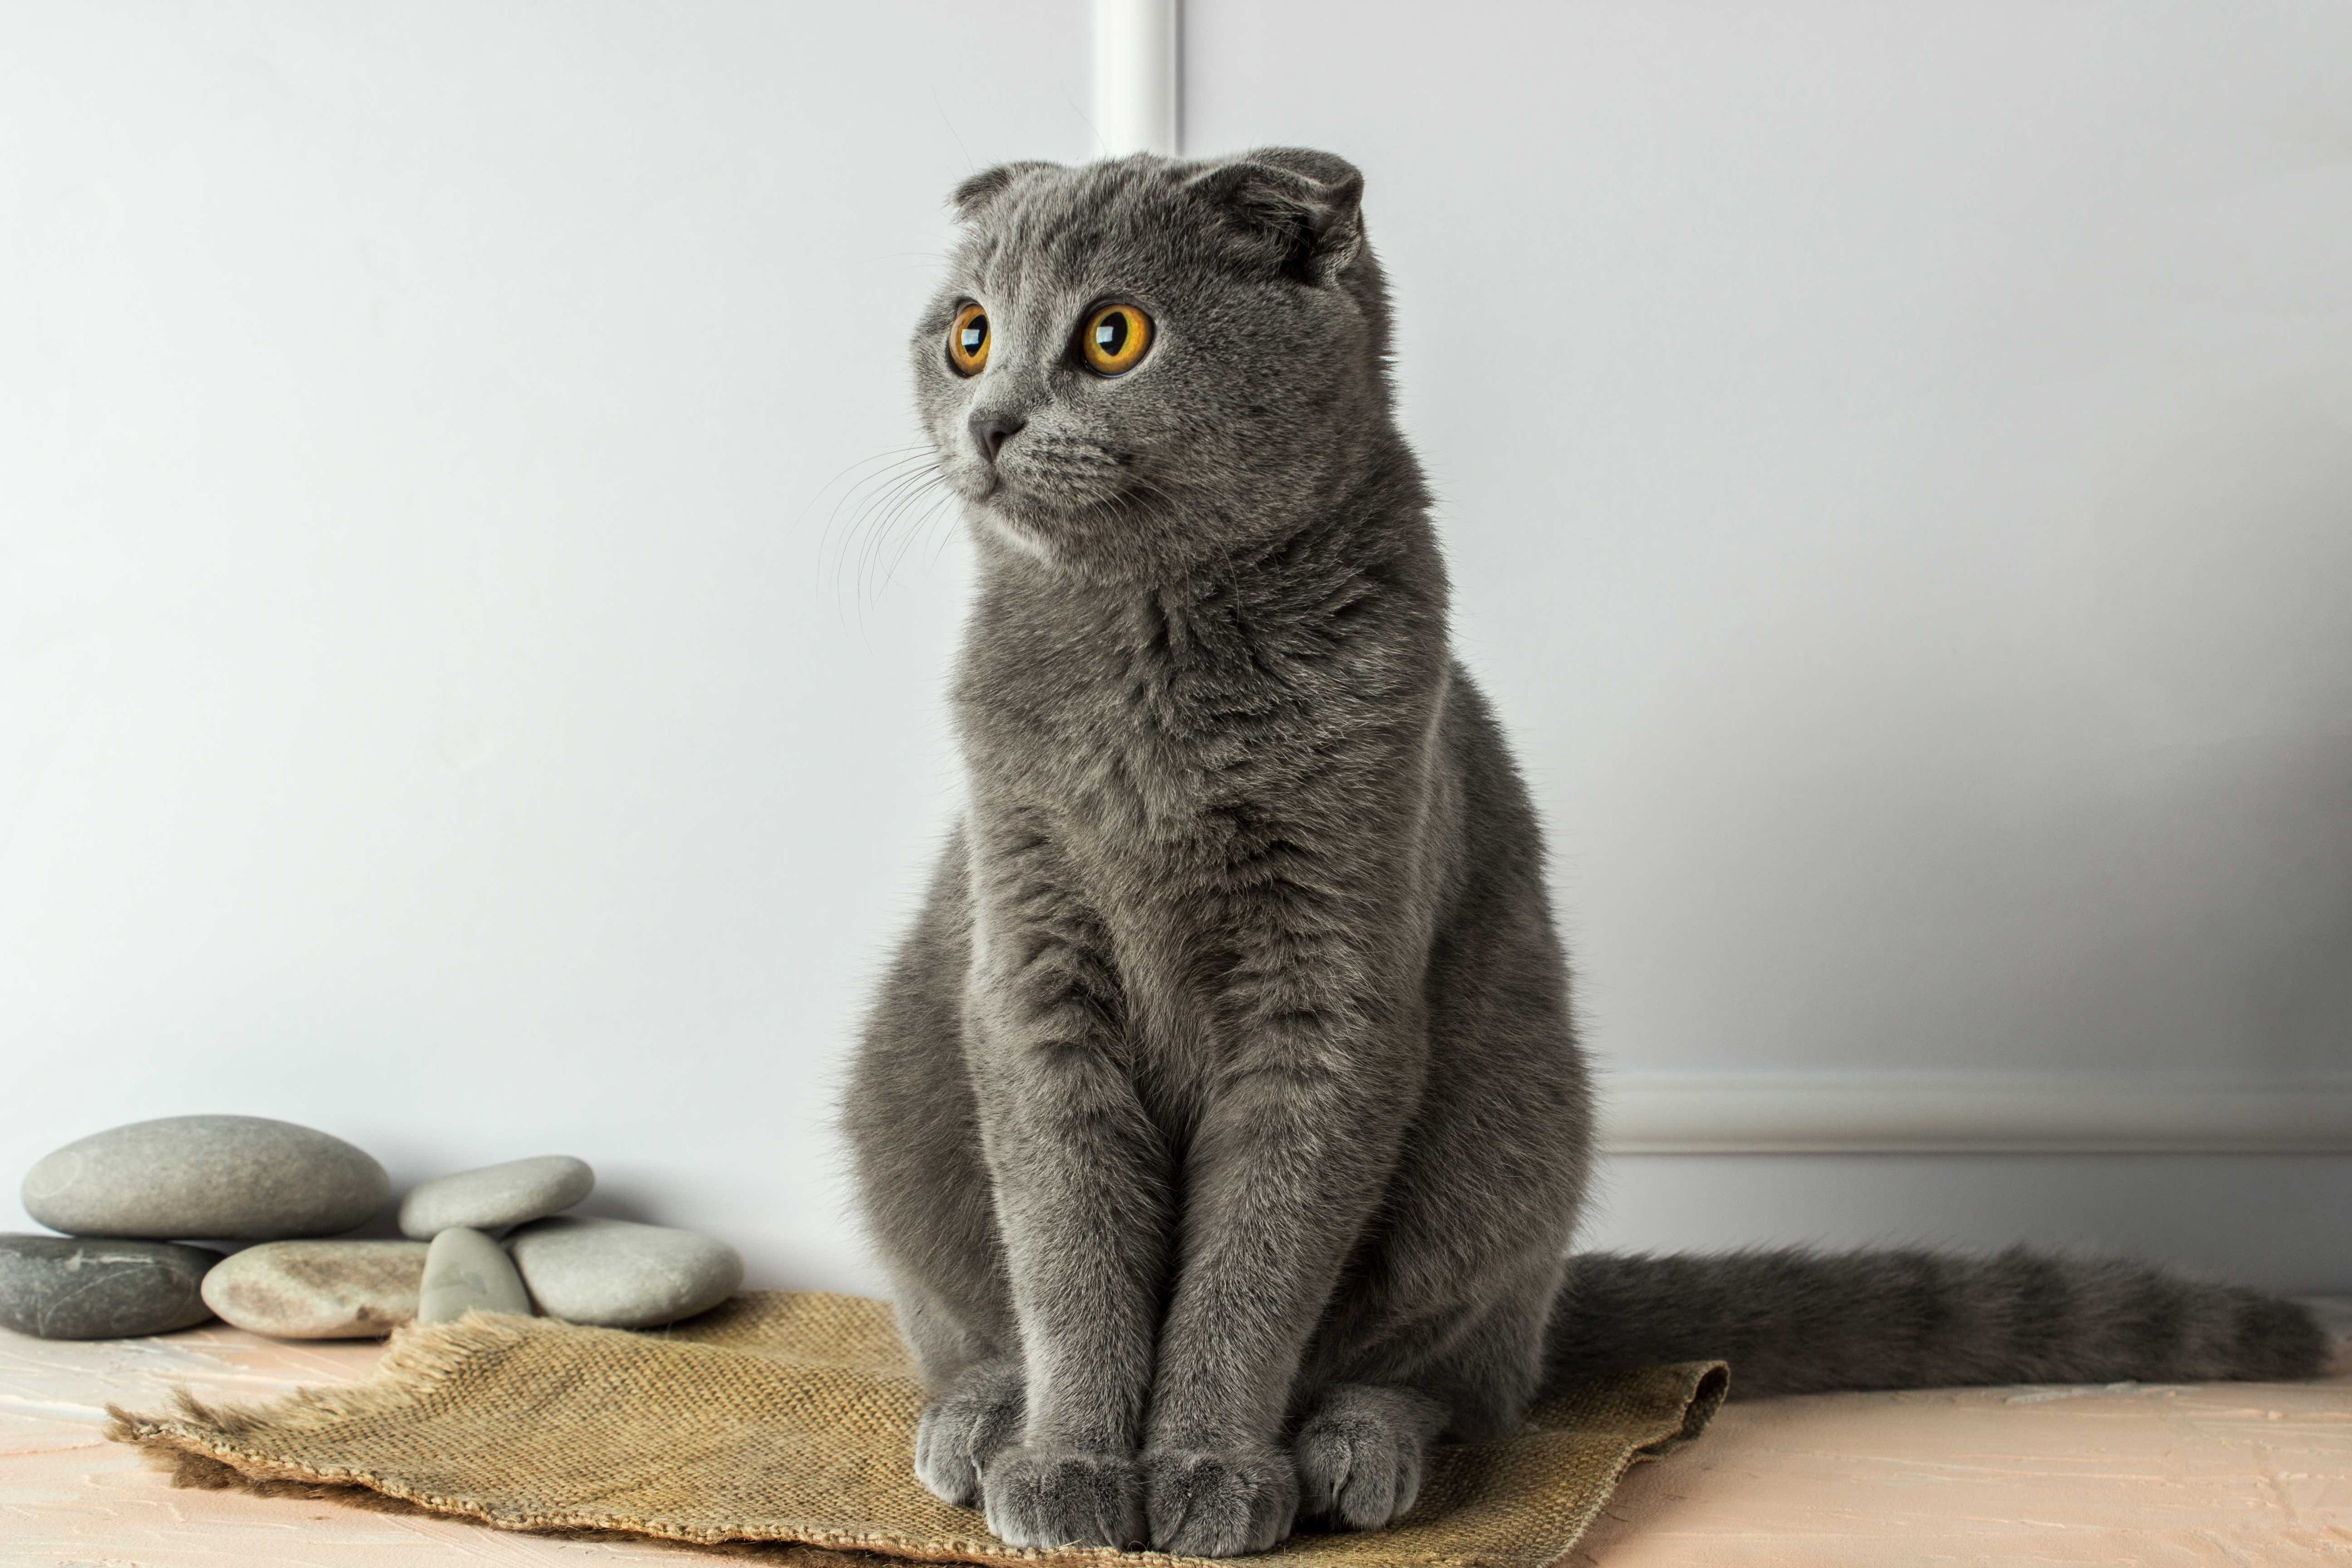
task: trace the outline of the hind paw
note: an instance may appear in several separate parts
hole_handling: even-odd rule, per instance
[[[988,1462],[1017,1437],[1024,1418],[1024,1387],[1017,1362],[987,1362],[961,1373],[923,1411],[918,1426],[914,1467],[919,1481],[939,1499],[955,1506],[978,1506],[982,1495],[982,1475]]]
[[[1443,1424],[1443,1410],[1429,1397],[1402,1389],[1345,1384],[1335,1386],[1300,1428],[1294,1444],[1303,1512],[1329,1525],[1352,1530],[1377,1530],[1405,1515],[1416,1500],[1423,1480],[1427,1443]]]

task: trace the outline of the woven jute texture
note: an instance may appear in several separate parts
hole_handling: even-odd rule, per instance
[[[477,1313],[455,1323],[402,1330],[367,1379],[247,1410],[211,1406],[184,1395],[171,1415],[116,1415],[112,1436],[148,1447],[201,1484],[347,1497],[381,1507],[379,1497],[511,1530],[622,1531],[692,1542],[793,1542],[838,1551],[945,1562],[1205,1561],[1096,1549],[1024,1552],[990,1535],[979,1512],[940,1504],[913,1479],[909,1458],[921,1394],[885,1303],[837,1294],[747,1292],[704,1317],[651,1334]],[[1396,1526],[1373,1533],[1299,1533],[1271,1555],[1291,1564],[1355,1568],[1542,1568],[1574,1544],[1630,1465],[1696,1436],[1724,1395],[1720,1363],[1659,1367],[1595,1384],[1542,1405],[1520,1431],[1501,1441],[1439,1448],[1415,1511]]]

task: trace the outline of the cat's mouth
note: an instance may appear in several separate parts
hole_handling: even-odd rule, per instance
[[[993,464],[977,463],[966,500],[1035,531],[1083,525],[1111,510],[1133,510],[1139,488],[1131,466],[1116,453],[1091,444],[1040,443],[1008,447]]]
[[[1055,476],[1043,484],[1022,473],[988,474],[979,493],[969,498],[968,510],[973,523],[1034,561],[1055,566],[1075,566],[1130,555],[1139,546],[1139,534],[1150,531],[1140,515],[1146,504],[1140,493],[1121,481],[1074,484]]]

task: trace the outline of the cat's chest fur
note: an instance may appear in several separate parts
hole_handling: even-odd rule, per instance
[[[1435,723],[1445,685],[1441,640],[1408,596],[1351,581],[1302,594],[1294,575],[1197,593],[1027,584],[984,592],[969,629],[955,696],[970,793],[967,829],[980,932],[1009,952],[1023,947],[1013,928],[1029,921],[1099,933],[1097,954],[1115,974],[1154,1111],[1179,1126],[1206,1066],[1224,1058],[1224,996],[1235,973],[1255,973],[1299,941],[1278,929],[1294,905],[1371,932],[1388,977],[1412,975],[1425,918],[1382,919],[1373,908],[1423,904],[1434,881]],[[1368,994],[1381,986],[1354,956],[1331,961],[1325,980]]]
[[[1015,814],[1055,838],[1074,859],[1114,877],[1124,871],[1188,879],[1230,860],[1239,840],[1271,826],[1364,819],[1360,802],[1403,761],[1425,726],[1431,659],[1400,622],[1400,605],[1344,574],[1303,595],[1284,582],[1181,591],[1153,587],[1013,588],[983,597],[969,635],[956,700],[976,811]]]

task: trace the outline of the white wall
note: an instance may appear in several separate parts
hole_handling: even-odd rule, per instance
[[[1551,816],[1595,1021],[1646,1068],[1990,1066],[2325,1071],[2352,1068],[2352,14],[2340,7],[1969,5],[1362,5],[1340,30],[1316,5],[1193,0],[1187,137],[1203,146],[1294,137],[1344,146],[1370,170],[1371,232],[1396,275],[1407,415],[1446,500],[1468,651],[1517,721]]]
[[[955,797],[938,700],[965,569],[951,527],[836,503],[912,441],[899,341],[946,237],[940,196],[978,163],[1089,153],[1082,4],[310,6],[19,6],[0,55],[0,1179],[69,1135],[145,1115],[237,1109],[321,1124],[376,1149],[401,1175],[559,1149],[598,1163],[612,1209],[705,1226],[744,1244],[760,1282],[871,1285],[838,1177],[828,1107],[863,993]],[[1465,648],[1510,717],[1550,823],[1595,1045],[1617,1074],[1978,1070],[2341,1083],[2352,1061],[2352,15],[2334,6],[1420,5],[1194,0],[1185,13],[1187,147],[1307,141],[1359,159],[1399,298],[1406,416],[1446,501]],[[1658,1244],[1806,1237],[2105,1239],[2291,1286],[2352,1285],[2352,1160],[1625,1159],[1612,1169],[1597,1237]]]
[[[1340,148],[1369,171],[1370,229],[1395,279],[1406,416],[1446,502],[1465,648],[1512,721],[1549,821],[1592,1039],[1618,1079],[1906,1073],[1929,1121],[1942,1074],[1982,1070],[2088,1105],[2131,1098],[2149,1076],[2227,1082],[2289,1119],[2320,1087],[2338,1125],[2352,1058],[2352,12],[2327,5],[1357,5],[1340,27],[1319,5],[1195,0],[1186,7],[1188,146],[1300,141]],[[1626,1159],[1613,1170],[1591,1234],[1610,1244],[1719,1245],[1747,1237],[2059,1239],[2137,1247],[2285,1285],[2352,1287],[2352,1161],[2199,1158]]]
[[[16,7],[0,56],[0,472],[7,475],[0,626],[0,1020],[10,1084],[0,1179],[68,1135],[133,1118],[208,1109],[283,1115],[354,1137],[406,1175],[541,1150],[591,1158],[617,1200],[738,1239],[768,1281],[866,1279],[836,1172],[829,1109],[852,1018],[952,798],[938,695],[958,612],[961,572],[933,533],[848,534],[847,485],[913,440],[901,343],[947,235],[944,194],[981,161],[1087,153],[1086,41],[1067,5],[290,4]],[[866,547],[908,557],[886,590]]]

